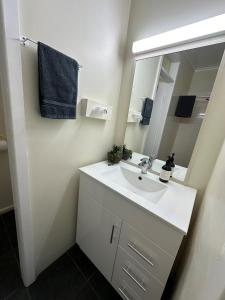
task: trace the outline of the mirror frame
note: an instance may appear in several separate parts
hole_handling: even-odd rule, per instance
[[[216,30],[212,33],[210,35],[206,32],[197,38],[193,39],[192,37],[186,38],[185,43],[178,39],[174,38],[172,43],[166,43],[166,47],[163,43],[160,47],[155,48],[155,44],[152,44],[151,49],[147,50],[134,53],[133,67],[132,69],[133,73],[131,78],[134,79],[134,76],[136,64],[137,61],[158,56],[184,51],[192,49],[204,47],[221,43],[225,43],[225,14],[218,16],[185,26],[179,27],[174,30],[162,33],[161,34],[152,36],[146,39],[145,40],[149,39],[153,39],[160,36],[160,38],[165,39],[166,35],[172,32],[176,33],[176,30],[183,30],[183,34],[185,34],[185,31],[190,29],[190,25],[194,31],[198,26],[198,24],[210,21],[209,24],[213,20],[215,23],[219,20],[223,24],[219,24],[217,32]],[[172,180],[179,183],[183,184],[187,184],[192,164],[194,154],[196,151],[196,147],[198,143],[199,136],[198,135],[191,157],[190,161],[187,168],[187,172],[184,181],[181,181],[173,178]],[[133,43],[133,50],[134,48],[134,44],[140,42],[145,41],[141,40]],[[207,113],[205,117],[207,119]],[[132,84],[133,86],[133,79]],[[125,132],[124,137],[125,139]],[[130,100],[129,103],[130,106]]]

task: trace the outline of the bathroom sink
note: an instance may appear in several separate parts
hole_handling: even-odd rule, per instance
[[[108,180],[108,181],[113,182],[122,188],[127,190],[146,199],[155,203],[160,200],[161,197],[167,189],[166,185],[156,181],[143,174],[140,173],[140,169],[132,170],[122,165],[118,165],[115,167],[110,168],[103,172],[102,171],[102,176]]]
[[[79,168],[83,176],[87,175],[114,192],[118,194],[128,201],[131,201],[135,206],[139,206],[147,212],[156,216],[179,229],[184,233],[187,233],[190,217],[193,207],[194,201],[196,194],[196,190],[170,180],[168,183],[161,183],[159,180],[159,175],[153,174],[155,173],[142,174],[140,168],[137,167],[124,162],[111,166],[105,161]],[[107,188],[104,193],[104,197],[111,197],[111,192],[107,193]]]

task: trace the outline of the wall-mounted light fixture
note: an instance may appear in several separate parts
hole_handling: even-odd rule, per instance
[[[155,51],[159,49],[167,48],[176,46],[182,44],[189,43],[205,39],[215,38],[218,39],[212,43],[224,42],[225,28],[225,14],[213,17],[185,26],[177,28],[173,30],[156,35],[134,42],[133,45],[132,50],[134,54],[142,54],[148,52]]]

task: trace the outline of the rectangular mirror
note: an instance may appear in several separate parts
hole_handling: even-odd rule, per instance
[[[152,171],[159,173],[169,155],[175,152],[175,168],[173,174],[173,178],[180,181],[184,181],[188,167],[203,119],[204,119],[207,107],[224,50],[224,44],[217,44],[209,46],[203,47],[157,57],[152,57],[136,61],[135,71],[129,109],[124,143],[129,149],[133,150],[133,155],[129,162],[137,165],[143,157],[153,156]]]

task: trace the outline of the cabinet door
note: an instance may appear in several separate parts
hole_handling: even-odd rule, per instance
[[[110,281],[111,281],[112,274],[118,243],[121,225],[121,219],[113,214],[109,211],[104,208],[101,204],[94,200],[89,198],[82,195],[82,189],[81,187],[79,200],[78,211],[77,232],[76,239],[77,243],[83,251],[96,266],[103,275]]]

